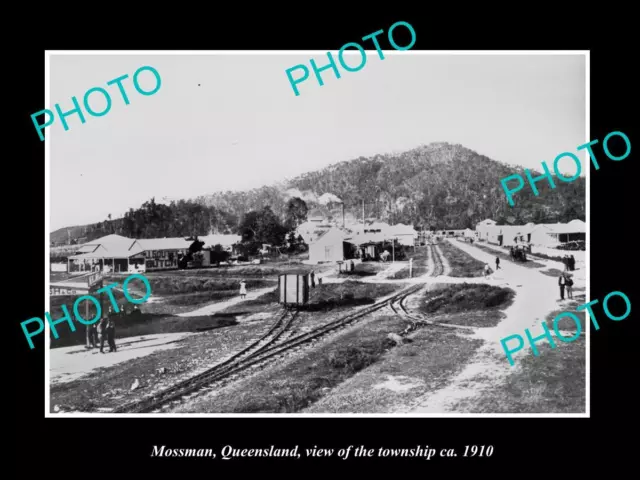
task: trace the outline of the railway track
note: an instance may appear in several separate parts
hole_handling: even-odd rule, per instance
[[[444,272],[444,267],[440,253],[437,249],[437,245],[431,244],[430,246],[431,250],[432,258],[434,262],[434,268],[432,276],[436,277],[441,276]]]
[[[242,350],[223,362],[201,373],[149,396],[114,409],[112,413],[150,413],[161,412],[203,393],[213,390],[247,373],[249,369],[253,370],[273,363],[286,355],[316,343],[325,337],[351,326],[363,317],[392,304],[396,304],[419,289],[424,285],[413,285],[388,298],[309,331],[295,336],[283,335],[289,331],[296,317],[297,312],[284,312],[264,335]],[[286,319],[288,313],[290,318]]]

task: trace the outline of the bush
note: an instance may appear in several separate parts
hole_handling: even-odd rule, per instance
[[[503,307],[513,298],[514,294],[513,290],[487,285],[471,285],[466,283],[449,286],[442,290],[429,291],[425,296],[427,303],[420,308],[426,313],[457,313],[465,311],[469,311]]]
[[[355,373],[365,368],[373,363],[377,360],[380,351],[384,349],[384,341],[376,342],[381,345],[368,345],[358,348],[352,347],[329,354],[328,361],[332,368],[343,370],[346,373],[351,374]]]

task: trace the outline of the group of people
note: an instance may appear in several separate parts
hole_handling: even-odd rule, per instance
[[[566,288],[567,298],[569,299],[573,299],[573,281],[570,274],[565,271],[559,276],[558,283],[560,290],[560,297],[563,301],[565,297],[565,290]]]
[[[575,264],[576,262],[574,256],[572,255],[565,254],[562,259],[562,261],[565,267],[564,268],[565,271],[574,271],[575,269]]]
[[[104,353],[104,345],[106,340],[109,347],[109,352],[117,352],[115,340],[115,321],[117,317],[125,317],[127,314],[124,304],[121,304],[117,314],[110,305],[106,315],[101,318],[98,322],[88,327],[88,338],[89,348],[96,348],[99,344],[100,353]],[[140,315],[141,311],[137,305],[135,305],[129,315]]]
[[[115,318],[116,314],[113,312],[112,307],[109,307],[109,312],[96,323],[88,327],[88,340],[89,348],[96,348],[99,343],[100,353],[104,353],[104,346],[106,340],[109,347],[109,352],[113,352],[118,351],[115,342]],[[124,305],[121,305],[120,310],[120,315],[125,315]]]

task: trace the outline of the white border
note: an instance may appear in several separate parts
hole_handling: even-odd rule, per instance
[[[405,413],[387,414],[364,414],[358,413],[336,414],[264,414],[174,413],[142,414],[80,413],[50,413],[50,339],[48,322],[45,321],[45,418],[138,418],[147,417],[170,418],[334,418],[342,417],[381,418],[546,418],[590,418],[590,329],[585,315],[586,347],[586,404],[585,413],[561,414],[551,413],[529,414],[514,414],[436,413],[414,414]],[[99,51],[84,51],[46,50],[45,55],[45,108],[50,109],[50,55],[289,55],[326,55],[327,51],[314,50],[284,51],[196,51],[156,51],[152,50],[122,51],[115,50]],[[534,50],[485,50],[481,51],[453,50],[422,51],[418,50],[397,51],[382,50],[385,55],[561,55],[585,55],[585,106],[586,112],[585,143],[590,142],[590,50],[562,50],[556,51]],[[50,252],[49,248],[50,226],[50,147],[51,131],[47,131],[45,138],[45,304],[47,313],[49,311],[50,271]],[[586,302],[590,301],[590,170],[590,158],[585,150],[586,180],[586,249],[585,253],[586,275]],[[376,50],[367,50],[367,56],[377,55]],[[359,54],[349,50],[348,54]]]

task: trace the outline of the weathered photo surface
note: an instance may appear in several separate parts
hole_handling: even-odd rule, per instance
[[[47,335],[48,410],[50,415],[193,414],[332,415],[587,414],[586,367],[588,317],[574,309],[587,301],[587,153],[576,149],[587,142],[587,60],[584,53],[386,53],[382,61],[375,50],[368,52],[366,68],[356,72],[321,70],[322,87],[308,61],[328,65],[327,52],[244,54],[50,54],[48,108],[71,112],[75,96],[84,114],[70,113],[47,129],[49,265],[49,313],[60,319],[80,295],[94,295],[102,307],[86,301],[77,310],[94,325],[58,323]],[[161,85],[153,95],[139,94],[133,82],[134,72],[147,65],[160,74]],[[312,72],[295,95],[284,71],[304,63]],[[525,182],[509,204],[501,180],[517,173]],[[581,175],[569,182],[577,167],[568,156],[554,166],[554,159],[563,152],[575,153],[582,162]],[[154,89],[155,78],[148,69],[136,78],[144,92]],[[91,94],[89,106],[103,116],[87,113],[83,94],[98,86],[110,95]],[[140,277],[122,285],[130,275],[143,275],[152,290],[148,299]],[[553,319],[566,310],[576,313],[581,326],[568,317]],[[113,80],[126,75],[121,84],[128,100]],[[545,178],[543,161],[552,169]]]

